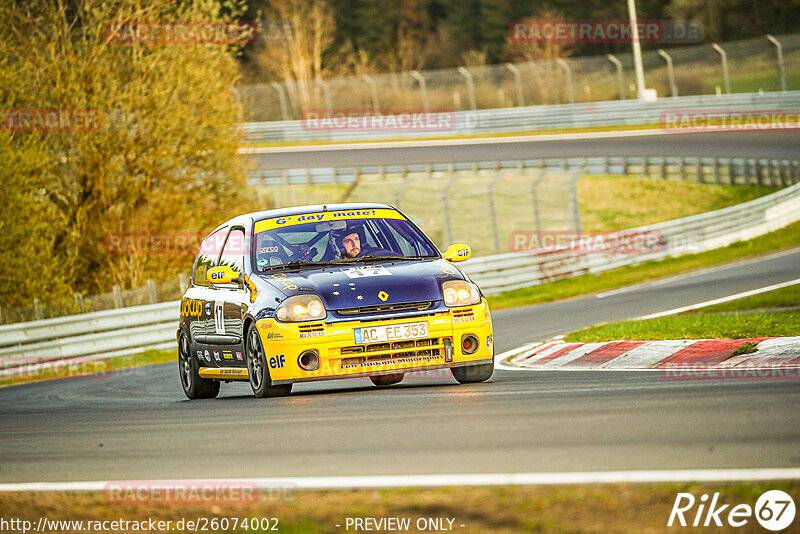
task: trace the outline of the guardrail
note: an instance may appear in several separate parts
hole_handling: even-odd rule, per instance
[[[652,250],[641,254],[601,254],[557,253],[537,254],[511,253],[473,259],[463,263],[464,268],[488,295],[582,274],[599,272],[617,267],[689,252],[698,252],[727,245],[738,240],[750,239],[800,220],[800,183],[767,196],[736,206],[684,218],[625,231],[625,234],[660,235]],[[149,348],[173,347],[180,302],[173,302],[18,324],[0,327],[0,368],[5,370],[39,361],[49,361],[83,356],[98,355],[114,356],[136,352]]]
[[[435,132],[400,128],[392,129],[383,128],[379,131],[356,131],[345,129],[326,131],[299,120],[244,123],[244,140],[250,142],[278,143],[312,141],[373,141],[387,139],[405,139],[522,132],[559,129],[629,125],[627,126],[658,124],[662,123],[662,113],[677,110],[709,110],[733,112],[760,110],[797,110],[800,105],[800,91],[690,96],[661,98],[652,102],[637,100],[610,101],[570,104],[434,113],[437,125],[440,119],[453,126],[445,131]]]
[[[280,186],[331,185],[367,181],[405,180],[409,178],[431,179],[448,177],[452,172],[471,171],[475,173],[482,171],[527,171],[541,169],[574,172],[584,168],[584,174],[640,175],[663,179],[676,179],[701,183],[773,186],[783,187],[800,181],[800,160],[757,158],[670,157],[580,157],[513,160],[489,160],[469,162],[342,167],[331,167],[251,170],[248,174],[249,185]]]

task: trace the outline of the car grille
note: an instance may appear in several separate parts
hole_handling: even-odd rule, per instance
[[[299,332],[304,333],[316,332],[320,332],[324,331],[324,323],[317,323],[319,324],[299,325]]]
[[[453,317],[453,322],[456,323],[463,322],[472,321],[474,317],[473,310],[472,308],[467,308],[465,309],[455,309],[452,311]]]
[[[444,355],[444,340],[449,338],[424,338],[426,339],[409,340],[342,347],[339,354],[344,355],[358,354],[359,356],[343,358],[341,362],[342,366],[355,365],[360,365],[366,362],[404,358]]]
[[[336,310],[337,313],[343,316],[351,316],[362,315],[386,312],[392,312],[414,310],[423,311],[433,306],[434,301],[423,301],[421,302],[403,303],[385,304],[359,307]]]

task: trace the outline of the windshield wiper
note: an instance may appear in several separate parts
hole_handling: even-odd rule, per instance
[[[307,262],[305,261],[295,260],[284,264],[269,266],[261,269],[262,272],[285,268],[308,267],[319,267],[332,266],[336,264],[329,262],[315,261],[311,261]]]
[[[394,255],[388,256],[369,255],[361,257],[345,258],[334,260],[332,262],[341,263],[354,263],[368,261],[386,261],[409,260],[414,260],[423,259],[423,257],[417,256],[404,256]]]

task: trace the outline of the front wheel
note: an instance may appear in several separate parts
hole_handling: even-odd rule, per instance
[[[493,363],[487,363],[485,364],[470,365],[455,367],[450,368],[454,378],[461,384],[483,382],[491,378],[494,368]]]
[[[216,398],[219,392],[220,384],[218,381],[211,380],[200,377],[199,372],[199,361],[192,355],[187,334],[182,331],[179,340],[178,357],[179,372],[182,386],[185,394],[188,399]]]
[[[391,374],[374,376],[370,376],[370,380],[372,381],[375,386],[387,386],[392,385],[398,383],[404,379],[404,373],[397,373],[395,374]]]
[[[247,365],[250,384],[254,395],[259,398],[285,396],[291,392],[292,384],[277,385],[273,385],[270,377],[265,352],[255,324],[251,324],[248,329],[246,347]]]

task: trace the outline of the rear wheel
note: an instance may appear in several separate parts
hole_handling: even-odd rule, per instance
[[[179,340],[178,355],[179,372],[182,386],[185,394],[188,399],[214,398],[218,395],[221,384],[217,381],[206,379],[199,376],[199,363],[192,353],[190,347],[188,336],[185,332],[181,332]]]
[[[370,380],[377,386],[387,386],[392,385],[398,383],[404,379],[404,373],[397,373],[395,374],[391,374],[375,376],[370,376]]]
[[[493,362],[484,364],[470,365],[450,368],[453,376],[460,384],[483,382],[491,378],[494,368]]]
[[[273,385],[270,377],[265,354],[258,331],[254,324],[251,324],[248,329],[246,347],[247,364],[250,384],[254,394],[258,398],[271,397],[275,397],[287,395],[291,392],[292,384]]]

